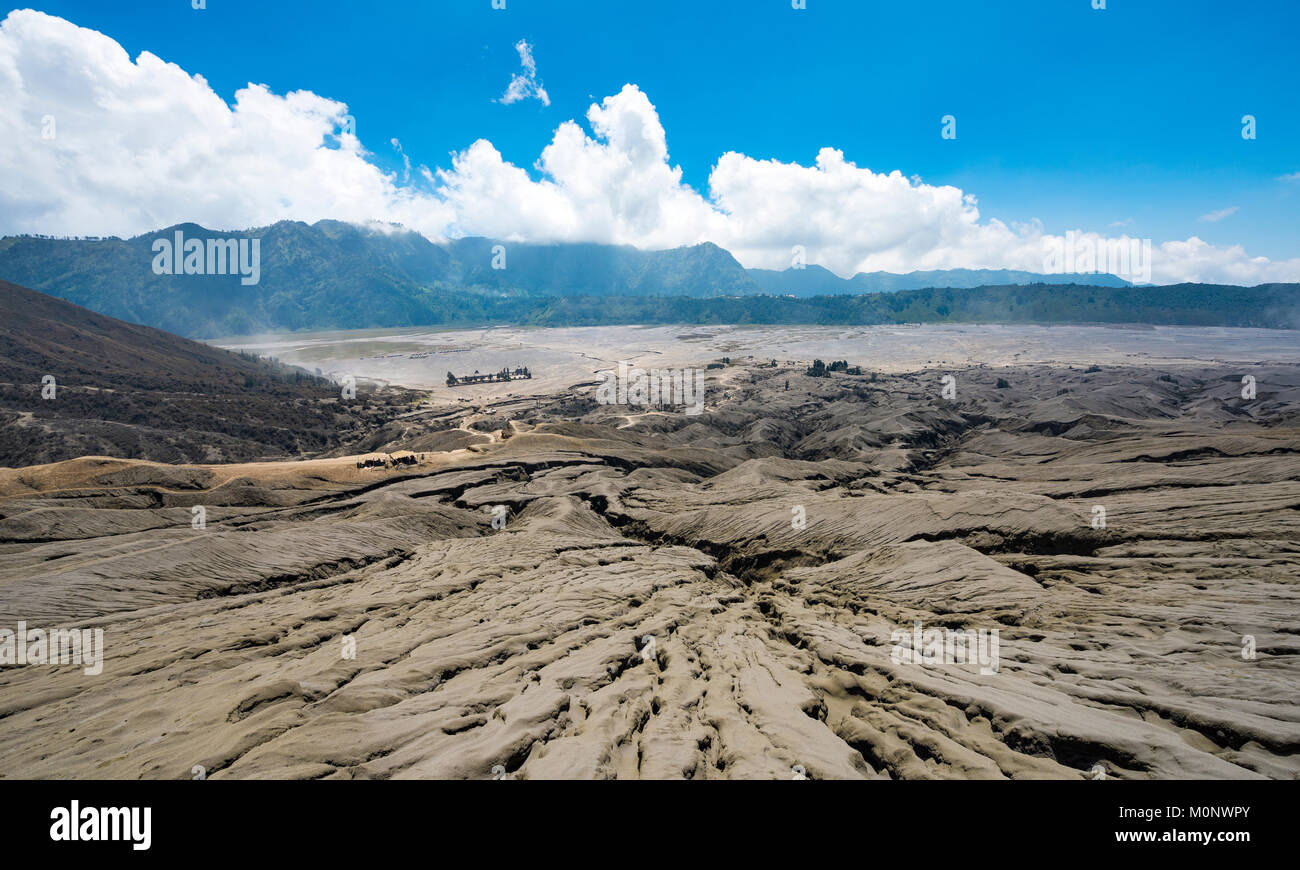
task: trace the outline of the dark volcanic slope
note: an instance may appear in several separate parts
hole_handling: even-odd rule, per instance
[[[109,652],[102,675],[40,665],[0,670],[0,776],[189,778],[195,764],[214,777],[390,778],[401,777],[790,778],[797,764],[812,778],[1297,777],[1300,757],[1300,367],[1151,370],[974,369],[956,372],[957,402],[940,399],[940,373],[810,379],[797,369],[736,366],[711,374],[710,410],[700,416],[624,414],[582,398],[529,412],[527,401],[498,411],[516,419],[481,442],[402,469],[358,470],[351,459],[198,469],[84,461],[0,473],[0,622],[103,627]],[[998,629],[1001,666],[989,675],[969,665],[896,662],[890,635],[919,621],[927,628]],[[208,507],[207,529],[190,528],[190,506]],[[1257,398],[1240,397],[1242,375],[1256,377]],[[509,510],[504,529],[491,526],[493,506]],[[1094,508],[1106,508],[1106,528],[1093,527]]]
[[[338,408],[338,387],[304,372],[239,355],[144,326],[123,322],[41,293],[0,280],[0,465],[20,466],[95,454],[166,461],[231,461],[271,455],[291,456],[332,447],[359,422],[355,408]],[[43,399],[42,384],[46,375],[55,378],[54,399]]]

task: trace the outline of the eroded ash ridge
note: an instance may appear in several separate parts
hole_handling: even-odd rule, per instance
[[[584,392],[421,411],[384,426],[365,449],[415,452],[415,464],[364,469],[347,449],[307,461],[188,466],[93,457],[0,472],[0,621],[104,628],[107,656],[96,678],[74,668],[0,668],[0,776],[23,777],[220,778],[793,778],[913,778],[1296,777],[1300,772],[1300,641],[1300,366],[1069,369],[1048,366],[809,378],[798,365],[736,364],[710,373],[707,408],[700,416],[603,406]],[[891,634],[919,622],[929,628],[999,630],[999,669],[897,663]],[[1246,372],[1259,384],[1253,401],[1238,395]],[[956,399],[941,396],[941,375],[956,378]]]

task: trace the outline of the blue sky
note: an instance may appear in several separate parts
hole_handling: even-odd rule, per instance
[[[978,199],[980,218],[1016,222],[1038,219],[1049,234],[1073,228],[1170,240],[1196,236],[1216,246],[1243,245],[1250,255],[1283,260],[1300,256],[1300,182],[1280,178],[1300,171],[1300,3],[1108,0],[1106,10],[1093,10],[1090,0],[1004,0],[1000,2],[878,2],[874,0],[808,0],[806,10],[792,10],[788,0],[698,0],[690,3],[587,0],[507,0],[506,10],[492,10],[490,0],[438,0],[416,3],[317,2],[298,4],[212,0],[199,12],[185,0],[120,4],[48,0],[39,9],[113,38],[134,58],[145,50],[203,77],[227,103],[249,82],[266,84],[275,95],[301,89],[346,103],[373,161],[392,171],[402,164],[387,142],[396,137],[414,162],[437,168],[481,137],[490,141],[505,160],[538,177],[534,164],[562,121],[583,118],[589,106],[632,82],[650,99],[666,131],[669,159],[690,186],[707,195],[710,172],[725,151],[809,166],[823,147],[837,148],[856,166],[955,186]],[[514,44],[527,40],[551,104],[497,101],[520,63]],[[1255,115],[1259,138],[1243,141],[1241,117]],[[957,139],[940,138],[940,117],[957,118]],[[1215,222],[1201,216],[1236,209]]]

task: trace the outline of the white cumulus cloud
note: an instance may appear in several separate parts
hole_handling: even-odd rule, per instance
[[[144,51],[133,62],[118,44],[102,34],[35,11],[13,11],[0,26],[0,232],[36,232],[60,234],[134,234],[189,219],[214,228],[242,228],[287,219],[418,219],[426,225],[450,218],[436,199],[418,197],[370,162],[358,138],[345,130],[347,106],[303,90],[279,96],[254,83],[236,92],[233,106],[218,97],[205,80]]]
[[[531,171],[506,161],[491,142],[480,139],[452,156],[449,166],[411,169],[411,157],[394,137],[386,144],[404,160],[400,174],[379,168],[350,125],[347,105],[304,90],[278,95],[259,84],[239,89],[229,105],[202,79],[145,51],[132,60],[115,40],[37,11],[12,11],[0,26],[0,232],[128,236],[189,220],[220,230],[259,226],[283,219],[399,222],[435,240],[473,234],[510,240],[606,242],[655,249],[709,241],[731,250],[746,267],[786,268],[796,245],[806,250],[807,260],[847,276],[857,271],[974,268],[1047,269],[1047,251],[1063,241],[1032,219],[1014,224],[981,217],[976,196],[956,187],[856,165],[835,148],[822,148],[808,166],[728,152],[720,156],[702,192],[682,182],[682,169],[671,162],[666,131],[650,98],[632,83],[590,107],[584,119],[561,122]],[[1250,255],[1240,246],[1216,247],[1194,237],[1152,245],[1150,280],[1254,283],[1300,279],[1300,258],[1278,261]],[[549,100],[537,80],[529,45],[518,44],[525,83],[505,92]],[[1075,239],[1103,250],[1107,236],[1079,231]]]

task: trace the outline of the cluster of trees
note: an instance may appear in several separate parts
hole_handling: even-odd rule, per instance
[[[69,235],[58,235],[27,233],[16,234],[11,238],[26,239],[34,239],[68,241],[121,241],[121,237],[115,236]]]
[[[813,377],[828,377],[831,372],[841,372],[853,375],[862,375],[862,370],[860,366],[850,366],[846,360],[833,361],[828,366],[821,359],[815,359],[811,367],[806,370],[806,374]]]
[[[851,296],[828,296],[805,298],[758,296],[703,298],[667,297],[553,297],[545,299],[513,298],[505,304],[484,298],[475,303],[476,321],[466,308],[456,315],[477,323],[513,323],[536,326],[575,326],[628,324],[869,325],[935,323],[986,323],[1081,324],[1122,323],[1164,325],[1300,328],[1300,284],[1270,284],[1250,288],[1221,285],[1184,284],[1158,287],[1097,287],[1078,285],[1038,285],[902,291]]]

